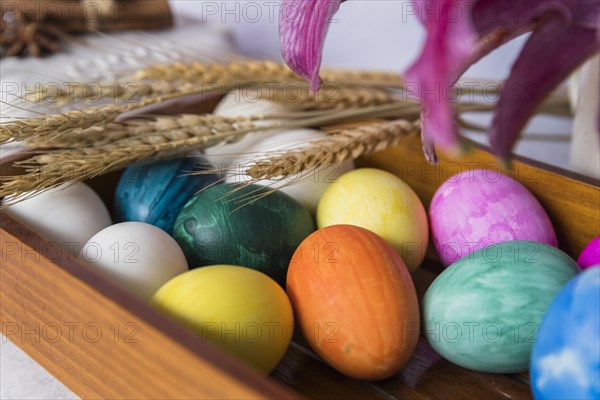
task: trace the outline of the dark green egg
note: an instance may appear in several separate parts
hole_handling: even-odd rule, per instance
[[[221,183],[197,194],[184,206],[175,223],[173,236],[182,248],[191,268],[217,264],[227,264],[243,266],[255,269],[268,275],[284,286],[288,266],[295,251],[302,241],[315,230],[315,224],[309,212],[295,200],[282,192],[276,191],[257,185],[241,186]]]

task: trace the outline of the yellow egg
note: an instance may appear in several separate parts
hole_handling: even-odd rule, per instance
[[[226,265],[219,265],[193,269],[174,278],[161,287],[151,300],[151,304],[193,330],[205,341],[220,347],[241,360],[267,374],[274,368],[284,355],[291,340],[294,320],[290,302],[283,289],[272,279],[258,271],[243,267]]]
[[[413,190],[398,177],[385,171],[369,168],[364,168],[349,172],[340,177],[336,184],[331,185],[320,200],[317,211],[317,223],[319,228],[340,224],[348,224],[363,227],[379,235],[394,247],[400,254],[410,271],[417,269],[425,257],[428,241],[428,227],[427,216],[423,205]]]

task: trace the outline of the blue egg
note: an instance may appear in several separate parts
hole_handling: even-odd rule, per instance
[[[132,221],[145,222],[158,227],[171,234],[177,217],[183,207],[196,193],[209,185],[217,182],[219,178],[214,174],[206,174],[190,175],[191,171],[207,170],[201,165],[206,165],[206,161],[199,157],[185,157],[178,159],[158,162],[150,164],[129,167],[124,172],[117,186],[115,194],[115,218],[117,222]]]
[[[600,266],[586,270],[570,280],[554,299],[546,313],[533,348],[530,367],[531,385],[535,399],[600,399]]]

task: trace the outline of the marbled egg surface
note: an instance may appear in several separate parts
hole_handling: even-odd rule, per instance
[[[191,172],[200,172],[207,161],[199,157],[185,157],[177,159],[130,167],[125,170],[117,186],[115,194],[115,218],[117,222],[134,221],[149,223],[171,233],[178,214],[189,199],[202,189],[218,181],[218,177],[213,174],[204,174],[190,175]]]
[[[483,372],[502,373],[514,373],[527,371],[532,347],[542,319],[553,298],[566,283],[580,271],[576,262],[559,249],[542,243],[527,241],[511,241],[491,245],[478,250],[453,264],[438,276],[423,297],[423,331],[428,341],[437,352],[450,361],[463,367]]]
[[[329,186],[336,183],[341,175],[353,169],[355,165],[351,160],[340,164],[328,164],[318,168],[283,178],[263,179],[253,183],[266,186],[271,188],[278,189],[292,197],[314,214],[320,199]],[[270,156],[283,155],[287,151],[297,150],[307,146],[312,142],[324,139],[326,135],[322,132],[312,129],[295,129],[279,133],[276,135],[264,138],[249,148],[246,155],[235,162],[228,174],[226,182],[231,183],[242,183],[248,181],[252,178],[245,173],[246,169],[256,164],[256,161],[264,160]]]
[[[76,257],[84,245],[92,236],[112,224],[110,215],[101,198],[86,184],[79,182],[70,185],[66,184],[36,195],[9,207],[4,211],[10,216],[33,230],[45,239],[67,251],[72,257]]]
[[[583,269],[600,264],[600,235],[588,243],[586,247],[582,251],[579,256],[577,261],[581,268]]]
[[[209,188],[193,197],[182,210],[175,224],[174,237],[183,250],[191,268],[214,264],[224,264],[239,265],[259,270],[274,279],[283,286],[291,257],[299,244],[315,230],[314,221],[309,212],[296,201],[287,195],[278,191],[271,192],[268,188],[256,185],[239,185],[221,184]]]
[[[532,352],[530,373],[532,390],[535,398],[539,400],[544,399],[600,399],[600,265],[586,270],[571,280],[557,295],[548,309],[540,328]]]
[[[513,240],[528,240],[546,243],[553,246],[557,246],[556,234],[548,216],[536,198],[519,182],[497,171],[489,170],[468,170],[453,176],[443,183],[434,194],[429,210],[429,219],[433,244],[443,265],[447,266],[474,251],[490,244]]]
[[[409,185],[393,174],[382,170],[371,168],[361,168],[347,173],[341,176],[336,184],[332,185],[328,188],[318,204],[317,215],[317,223],[319,228],[340,224],[347,224],[359,226],[369,230],[379,235],[394,247],[400,254],[409,269],[413,271],[419,267],[425,256],[428,243],[428,230],[427,215],[424,207],[419,198]]]

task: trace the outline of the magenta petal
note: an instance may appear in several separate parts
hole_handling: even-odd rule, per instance
[[[292,70],[304,78],[310,81],[310,90],[312,94],[320,89],[319,69],[321,64],[323,47],[330,20],[338,9],[343,0],[282,0],[279,18],[279,30],[282,54],[285,61]]]
[[[427,37],[422,52],[415,63],[409,68],[405,75],[407,86],[412,88],[411,92],[423,103],[422,119],[423,123],[422,137],[424,149],[429,160],[434,158],[433,143],[441,148],[452,149],[458,147],[459,138],[451,102],[452,89],[464,67],[464,63],[472,54],[476,45],[476,36],[472,29],[469,18],[470,12],[469,8],[471,3],[464,0],[422,0],[413,2],[416,9],[420,11],[419,17],[427,32]]]
[[[588,58],[598,51],[597,37],[598,31],[565,23],[563,19],[555,18],[548,21],[531,35],[518,58],[513,66],[509,77],[503,86],[490,132],[490,142],[498,156],[504,157],[508,156],[520,132],[541,102],[571,73]]]

